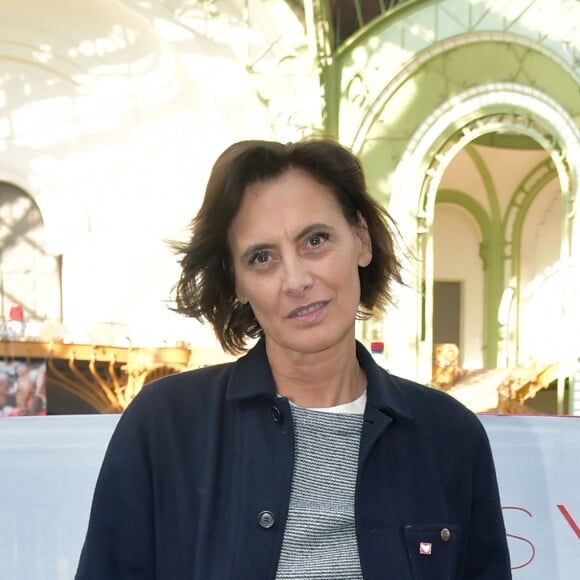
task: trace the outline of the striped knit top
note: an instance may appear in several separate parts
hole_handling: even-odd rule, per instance
[[[360,439],[366,393],[354,402],[324,410],[291,406],[295,435],[295,460],[288,515],[276,580],[362,580],[355,528],[354,504]]]

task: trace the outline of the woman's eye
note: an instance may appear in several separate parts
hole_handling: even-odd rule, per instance
[[[308,239],[308,244],[312,247],[316,247],[322,245],[325,241],[329,239],[329,234],[324,232],[320,232],[318,233],[312,234]]]
[[[269,259],[269,255],[267,251],[263,250],[257,252],[250,258],[249,262],[251,265],[256,264],[263,264],[267,263]]]

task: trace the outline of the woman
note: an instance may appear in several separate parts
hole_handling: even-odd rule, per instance
[[[249,340],[258,339],[250,351],[236,362],[168,376],[144,388],[122,416],[108,448],[97,483],[88,530],[76,579],[244,580],[289,579],[434,579],[502,580],[512,577],[493,463],[487,436],[477,417],[445,393],[387,374],[355,338],[355,318],[371,315],[390,300],[390,283],[401,279],[388,216],[367,192],[361,164],[351,152],[329,139],[308,139],[294,144],[254,141],[235,143],[220,156],[211,173],[202,207],[193,221],[191,240],[180,247],[183,271],[176,287],[177,311],[210,322],[226,352],[243,352]]]

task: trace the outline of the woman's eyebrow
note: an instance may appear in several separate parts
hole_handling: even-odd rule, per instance
[[[309,234],[323,230],[329,230],[334,229],[330,225],[322,223],[315,223],[307,226],[302,229],[295,237],[295,241],[297,241],[308,234]]]

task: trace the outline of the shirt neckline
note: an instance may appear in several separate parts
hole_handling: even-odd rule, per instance
[[[366,388],[361,395],[352,401],[329,407],[301,407],[289,400],[291,406],[298,408],[327,413],[346,414],[357,414],[362,415],[366,406],[367,396]]]

